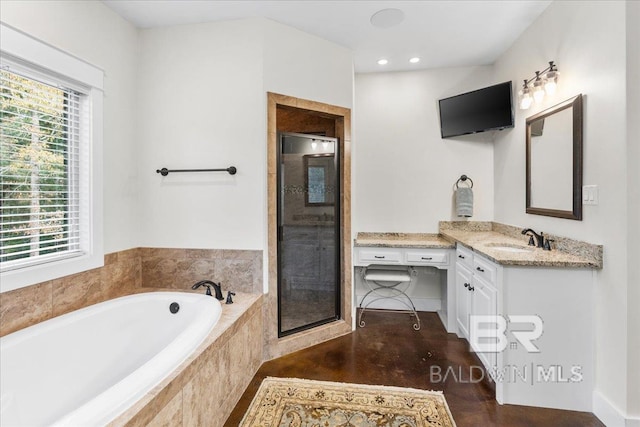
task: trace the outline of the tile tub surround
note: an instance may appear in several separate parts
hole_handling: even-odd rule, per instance
[[[527,238],[521,234],[523,228],[492,222],[440,222],[440,235],[450,240],[467,246],[500,264],[506,265],[552,267],[589,268],[601,269],[603,265],[603,246],[592,244],[559,236],[545,234],[545,237],[555,240],[552,245],[554,250],[548,251],[538,248],[527,246]],[[487,245],[500,243],[531,249],[530,252],[520,253],[506,252],[497,250]]]
[[[139,248],[142,270],[142,286],[147,287],[153,287],[179,289],[185,289],[200,280],[206,279],[221,282],[223,291],[226,297],[226,291],[253,293],[262,293],[263,285],[262,251],[258,250],[185,249],[157,248]]]
[[[235,292],[262,293],[262,251],[249,250],[169,249],[161,248],[136,248],[105,255],[105,266],[99,268],[7,292],[0,293],[0,337],[4,335],[63,314],[97,303],[136,292],[143,288],[165,288],[188,290],[197,280],[208,279],[222,282],[223,291],[231,290]]]
[[[105,263],[104,267],[99,268],[3,293],[0,293],[0,337],[13,332],[60,315],[94,304],[128,294],[142,286],[142,279],[140,259],[138,249],[133,249],[105,255]]]
[[[208,426],[213,427],[222,426],[253,377],[262,363],[263,325],[262,303],[264,297],[260,294],[248,294],[239,292],[234,299],[234,304],[230,305],[223,304],[222,316],[208,337],[180,366],[149,393],[110,424],[110,426]]]

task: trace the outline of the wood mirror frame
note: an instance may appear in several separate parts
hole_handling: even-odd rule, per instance
[[[582,95],[580,94],[559,104],[532,116],[526,119],[526,213],[540,215],[576,220],[582,220],[582,186],[583,164],[583,118]],[[572,141],[566,141],[572,144],[572,169],[571,173],[572,181],[572,191],[571,210],[563,210],[552,207],[532,206],[532,128],[533,124],[567,109],[572,109]]]

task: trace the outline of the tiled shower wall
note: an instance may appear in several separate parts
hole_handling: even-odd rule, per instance
[[[104,267],[18,289],[0,294],[0,336],[5,335],[51,318],[100,302],[139,291],[143,288],[156,288],[189,289],[193,283],[205,279],[221,282],[224,291],[228,290],[252,293],[262,293],[262,251],[183,249],[146,248],[136,248],[105,255]]]

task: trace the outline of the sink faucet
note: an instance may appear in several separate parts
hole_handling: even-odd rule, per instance
[[[539,248],[545,248],[545,240],[544,235],[541,231],[540,234],[536,233],[535,231],[529,228],[527,228],[522,230],[521,234],[531,236],[529,243],[530,246],[536,246]]]
[[[206,295],[213,296],[211,292],[211,286],[213,286],[215,293],[215,298],[219,300],[223,300],[224,298],[222,294],[221,287],[220,283],[217,284],[212,281],[208,280],[203,280],[194,284],[191,288],[195,290],[201,286],[206,286]]]

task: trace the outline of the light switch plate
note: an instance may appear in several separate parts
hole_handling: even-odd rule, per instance
[[[582,195],[583,205],[598,205],[598,185],[584,185],[583,188]]]

